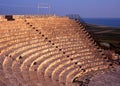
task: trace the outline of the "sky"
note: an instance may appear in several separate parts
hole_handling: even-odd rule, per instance
[[[58,15],[63,16],[67,14],[78,14],[82,17],[87,18],[120,18],[120,0],[0,0],[0,14],[54,14]],[[42,6],[42,7],[46,7],[46,4],[48,8],[50,6],[50,9],[45,8],[39,8],[38,10],[38,5],[39,3],[39,7]],[[48,3],[49,5],[47,5]]]

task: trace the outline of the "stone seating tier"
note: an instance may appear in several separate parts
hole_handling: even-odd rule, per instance
[[[0,71],[0,84],[4,84],[6,86],[77,86],[81,84],[82,83],[74,83],[74,80],[79,79],[83,82],[85,78],[89,78],[85,75],[87,74],[91,76],[98,71],[103,71],[108,69],[110,63],[105,61],[104,61],[103,57],[105,57],[104,52],[105,51],[100,50],[96,45],[94,39],[92,39],[90,35],[86,30],[84,26],[83,27],[81,23],[78,23],[74,20],[69,19],[68,17],[46,16],[21,16],[17,15],[12,17],[15,19],[12,21],[2,21],[3,18],[4,20],[4,16],[0,17]]]

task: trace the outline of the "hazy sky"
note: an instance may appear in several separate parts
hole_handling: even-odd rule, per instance
[[[19,12],[24,13],[24,12],[28,12],[29,14],[29,11],[32,12],[36,13],[41,12],[41,14],[43,10],[47,12],[48,12],[48,9],[39,9],[39,12],[37,8],[38,4],[38,3],[45,4],[50,4],[51,7],[50,12],[51,14],[55,13],[57,15],[75,14],[80,14],[81,17],[109,17],[120,18],[120,0],[0,0],[0,14],[5,14],[9,13],[8,14],[13,12],[13,13],[17,12],[19,15]],[[32,7],[34,8],[30,7],[26,10],[23,9],[25,8],[21,6],[34,6]],[[44,6],[43,4],[42,6]],[[19,7],[20,6],[22,7]]]

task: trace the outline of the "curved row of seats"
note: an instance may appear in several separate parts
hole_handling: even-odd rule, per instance
[[[80,25],[80,26],[78,24],[77,25],[75,21],[72,21],[73,24],[71,24],[72,26],[71,26],[68,24],[67,26],[66,23],[64,24],[64,22],[61,22],[59,23],[60,27],[58,27],[58,24],[56,24],[56,23],[54,24],[54,22],[49,22],[49,21],[47,21],[45,22],[45,21],[40,21],[41,20],[29,21],[34,24],[35,26],[38,26],[38,29],[42,28],[41,30],[42,31],[42,30],[46,30],[44,32],[47,32],[45,34],[49,31],[50,32],[51,31],[52,34],[54,34],[54,33],[52,33],[54,29],[56,30],[56,29],[60,30],[61,29],[63,31],[63,30],[66,30],[64,31],[65,33],[70,32],[68,30],[74,30],[74,31],[71,31],[71,32],[76,32],[74,34],[77,34],[78,33],[79,35],[85,36],[85,39],[86,37],[90,37],[90,36],[88,36],[89,34],[86,31],[83,26]],[[60,36],[61,35],[60,33],[62,31],[58,32]],[[70,33],[66,35],[73,35]],[[63,32],[62,32],[62,35],[64,35]],[[46,23],[46,26],[45,26],[45,23]],[[35,22],[37,22],[36,24]],[[46,22],[48,22],[47,24]],[[43,23],[42,25],[41,23]],[[66,25],[65,27],[64,25]],[[80,30],[79,28],[81,28]],[[90,38],[88,39],[89,40]],[[69,22],[68,20],[67,20]],[[77,26],[75,27],[75,26]],[[57,22],[57,21],[56,21]],[[69,26],[68,25],[69,25]],[[67,27],[68,26],[68,27]],[[57,27],[57,28],[56,28]],[[43,29],[44,28],[44,29]],[[58,36],[58,35],[57,36]],[[87,35],[87,36],[86,36]]]
[[[72,63],[70,56],[67,56],[68,58],[59,58],[57,57],[57,59],[54,58],[52,57],[48,59],[46,59],[45,61],[43,61],[43,63],[41,63],[42,62],[42,60],[39,61],[39,59],[41,59],[41,58],[38,58],[38,60],[35,60],[36,63],[38,63],[37,67],[32,66],[32,69],[30,68],[31,71],[34,70],[34,68],[36,69],[38,67],[38,70],[37,71],[39,71],[37,72],[38,76],[41,76],[41,77],[38,77],[38,78],[40,78],[40,81],[43,85],[46,85],[46,82],[47,82],[47,84],[51,85],[51,86],[57,86],[58,85],[59,86],[61,84],[61,82],[59,82],[59,78],[57,77],[57,79],[54,80],[54,79],[51,78],[53,76],[55,77],[60,74],[58,73],[54,75],[55,74],[51,75],[53,71],[53,73],[57,66],[59,66],[59,65],[65,65],[62,61],[64,61],[65,60],[66,62],[65,63],[68,61],[69,62],[69,65],[71,64],[73,64],[72,66],[73,66],[73,70],[75,70],[74,67],[75,66],[74,63]],[[49,39],[52,39],[53,37],[56,37],[56,35],[54,35],[54,33],[56,33],[55,30],[59,31],[59,33],[60,33],[60,30],[62,32],[64,28],[65,29],[65,28],[61,27],[61,28],[56,28],[55,29],[53,28],[54,26],[53,27],[45,27],[43,25],[44,29],[41,27],[40,23],[35,23],[35,26],[37,26],[38,28],[36,28],[37,31],[39,33],[39,32],[42,32],[43,34],[45,34],[46,37],[48,37]],[[52,40],[53,43],[51,43],[53,46],[57,44],[57,46],[56,46],[58,49],[62,50],[62,49],[64,50],[67,49],[66,52],[63,52],[63,53],[66,53],[69,52],[69,47],[66,47],[66,46],[69,46],[68,44],[67,45],[64,45],[64,43],[63,42],[59,42],[58,44],[54,42],[56,40]],[[70,35],[72,32],[69,32],[70,30],[69,29],[70,27],[68,27],[68,29],[66,30],[67,31],[70,33],[70,34],[67,34],[66,32],[65,34],[67,34],[67,35],[64,35],[64,33],[62,33],[63,38],[62,39],[64,39],[64,36],[66,37],[66,39],[69,39],[69,36],[71,39],[75,39],[77,37],[72,35],[71,37]],[[96,57],[94,58],[94,55],[91,55],[91,54],[95,54],[94,52],[94,48],[91,47],[86,47],[86,48],[92,48],[91,50],[93,50],[93,53],[91,53],[89,56],[91,55],[91,58],[93,57],[94,59],[92,59],[93,60],[89,59],[90,60],[94,62],[95,60],[94,59],[96,59],[96,58],[100,58],[102,55],[96,54]],[[102,64],[104,64],[104,63],[102,59],[100,59],[96,62],[96,66],[98,65],[98,67],[95,67],[99,69],[99,67],[102,67],[103,65]],[[51,70],[47,70],[47,68],[48,66],[53,65],[54,62],[54,65],[57,65],[56,67],[54,66],[54,67],[51,67],[52,69]],[[75,60],[79,62],[80,61],[80,57],[85,57],[80,54],[80,52],[78,52],[79,53],[78,57],[79,57],[78,59]],[[31,30],[34,27],[34,24],[33,24],[34,22],[32,22],[32,25],[31,25],[31,23],[26,23],[31,26]],[[85,39],[85,37],[84,37],[85,35],[84,34],[81,37],[83,37],[83,38],[79,38],[79,41],[82,41],[84,43],[86,41],[80,40],[84,38]],[[57,62],[55,62],[57,60],[61,62],[61,64],[57,65]],[[61,47],[59,46],[59,43],[63,43],[63,47]],[[74,42],[69,43],[71,44],[71,47],[73,47],[74,48],[75,46],[72,45],[72,43],[75,44]],[[57,35],[57,37],[59,39],[59,41],[61,41],[59,38],[61,36],[59,36],[60,34]],[[67,68],[67,67],[69,68],[69,66],[67,66],[64,68],[64,67],[62,68],[61,73],[63,69]],[[66,85],[66,83],[65,80],[63,80],[64,82],[62,82],[62,83],[64,83],[64,85]],[[78,47],[80,46],[83,46],[81,43],[80,44],[78,44]],[[80,48],[77,49],[77,47],[76,47],[76,51],[80,50]],[[36,73],[36,72],[32,72],[31,75]],[[74,51],[74,49],[71,49],[71,51]],[[83,52],[83,53],[87,54],[87,52]],[[70,73],[70,71],[67,72],[67,74]],[[74,59],[76,58],[73,55]],[[72,53],[70,52],[70,54],[68,53],[70,55]],[[79,71],[76,72],[81,73]],[[37,74],[35,78],[37,78]],[[68,80],[69,82],[73,80],[70,80],[70,81]],[[60,69],[56,70],[59,71]],[[51,32],[50,32],[50,29],[51,29]],[[68,41],[66,41],[66,44]],[[89,52],[92,52],[89,50]],[[107,68],[108,66],[105,66]],[[72,77],[72,79],[75,77]],[[39,82],[38,80],[36,82]],[[72,82],[71,82],[71,85],[72,85]],[[76,53],[73,54],[75,55]],[[93,47],[95,47],[94,45]],[[55,59],[54,61],[53,59]],[[53,83],[51,83],[53,81]],[[41,22],[41,21],[38,21]],[[84,48],[81,48],[84,49]],[[85,59],[88,60],[88,59]],[[89,65],[92,66],[92,65]],[[65,75],[62,75],[65,76]],[[46,81],[46,82],[43,82]],[[70,86],[70,85],[67,85]],[[39,24],[37,25],[37,24]],[[39,29],[39,28],[41,28]],[[61,29],[62,28],[62,30]],[[46,30],[44,31],[44,30]],[[61,48],[63,48],[61,49]],[[61,60],[61,59],[63,59]],[[47,63],[49,63],[47,64]],[[77,65],[77,63],[76,64]],[[100,64],[100,63],[102,63]],[[78,67],[79,68],[79,66]],[[53,69],[53,68],[55,68]],[[92,70],[92,68],[91,69]],[[39,74],[39,73],[41,73]],[[62,25],[61,25],[62,26]],[[33,27],[32,26],[33,26]],[[34,28],[35,29],[35,28]],[[58,29],[58,30],[57,29]],[[74,30],[73,30],[74,31]],[[49,32],[49,33],[48,32]],[[53,34],[52,33],[53,33]],[[67,36],[68,36],[68,37]],[[89,39],[88,39],[89,40]],[[87,40],[86,40],[87,41]],[[70,42],[70,41],[69,41]],[[89,42],[89,41],[88,41]],[[54,44],[53,43],[54,43]],[[65,47],[66,47],[66,48]],[[96,49],[95,49],[96,50]],[[63,54],[64,55],[64,54]],[[73,59],[72,59],[73,60]],[[69,62],[70,61],[70,62]],[[53,62],[53,63],[52,62]],[[84,63],[83,63],[84,64]],[[91,63],[92,64],[92,63]],[[106,64],[105,64],[106,65]],[[103,68],[104,69],[104,68]],[[47,71],[46,70],[47,70]],[[45,71],[46,71],[46,72]],[[49,74],[50,73],[50,74]],[[67,79],[66,80],[67,80]],[[57,83],[57,84],[56,84]]]
[[[82,79],[83,76],[83,78],[87,78],[86,76],[84,77],[85,74],[89,74],[89,72],[93,71],[93,72],[102,70],[106,70],[109,66],[109,64],[105,62],[102,58],[103,57],[102,52],[99,52],[98,48],[89,34],[84,28],[81,24],[76,23],[76,21],[68,19],[69,18],[57,18],[59,17],[50,18],[46,17],[48,18],[30,18],[26,18],[26,20],[22,19],[18,19],[14,21],[5,22],[4,20],[3,24],[5,25],[0,24],[0,76],[0,81],[1,81],[9,86],[77,86],[81,84],[82,83],[74,83],[74,81],[77,77]]]
[[[16,53],[20,50],[23,52],[25,52],[26,45],[28,48],[35,45],[36,46],[36,44],[39,44],[39,41],[37,41],[42,39],[39,38],[38,40],[38,37],[36,33],[33,33],[29,28],[29,33],[26,27],[24,30],[24,33],[22,30],[24,29],[21,29],[21,31],[17,30],[19,31],[14,32],[14,28],[12,33],[12,30],[13,29],[8,29],[9,30],[11,30],[11,33],[7,33],[7,30],[7,29],[5,26],[4,28],[6,28],[6,32],[6,33],[0,35],[2,35],[0,45],[1,45],[0,52],[1,50],[0,56],[0,60],[1,64],[3,67],[1,71],[2,75],[1,77],[3,78],[4,77],[9,78],[9,81],[13,82],[11,81],[14,80],[14,82],[12,83],[18,82],[14,79],[12,78],[15,76],[12,76],[11,67],[10,63],[11,64],[12,62],[11,61],[15,60],[15,57],[14,58],[11,56],[15,54],[16,57],[16,55],[20,55],[20,53]],[[12,35],[15,33],[18,33],[18,35],[14,36]],[[5,30],[3,28],[1,30],[0,28],[1,32]],[[32,32],[31,34],[30,36],[30,32]],[[19,34],[21,33],[24,35]],[[38,47],[34,47],[36,48]],[[4,75],[5,72],[5,76]],[[7,34],[7,37],[6,35]],[[4,40],[5,39],[7,40]],[[25,51],[22,51],[23,50]]]

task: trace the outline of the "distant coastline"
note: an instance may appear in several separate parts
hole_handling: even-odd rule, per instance
[[[120,18],[81,18],[85,21],[84,22],[88,23],[92,25],[92,24],[95,25],[103,27],[110,27],[108,28],[112,27],[116,28],[120,28]]]
[[[99,25],[88,23],[86,23],[87,26],[96,28],[109,29],[120,29],[120,27],[108,26],[103,25]]]

